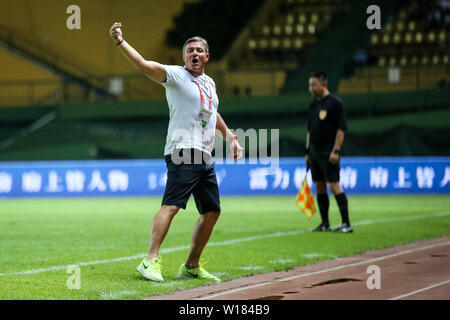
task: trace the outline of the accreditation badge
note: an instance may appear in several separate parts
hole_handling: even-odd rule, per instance
[[[202,109],[198,115],[196,120],[195,121],[195,125],[199,126],[197,127],[205,128],[211,117],[212,113],[213,112],[207,109],[203,108]]]
[[[324,120],[326,118],[327,114],[327,110],[320,110],[319,114],[319,118],[320,120]]]

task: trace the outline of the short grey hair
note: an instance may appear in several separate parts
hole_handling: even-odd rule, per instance
[[[209,46],[207,40],[201,37],[197,36],[193,37],[192,37],[185,41],[185,42],[182,49],[183,55],[185,54],[185,50],[187,45],[192,42],[201,42],[204,44],[206,51],[206,53],[209,53]]]

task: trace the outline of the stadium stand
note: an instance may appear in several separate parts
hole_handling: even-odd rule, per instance
[[[69,30],[66,25],[66,19],[70,16],[66,12],[67,7],[73,3],[69,1],[50,0],[41,2],[35,1],[19,0],[0,2],[0,46],[6,50],[1,55],[20,55],[22,62],[15,58],[10,68],[24,69],[23,65],[33,64],[35,68],[27,67],[28,76],[21,80],[32,79],[34,83],[15,83],[8,78],[0,78],[7,90],[0,91],[0,106],[52,105],[56,102],[83,102],[104,100],[84,94],[87,92],[74,84],[74,80],[82,82],[82,88],[86,84],[90,84],[112,93],[119,100],[142,100],[154,98],[161,98],[165,95],[163,89],[156,86],[149,88],[146,78],[136,72],[115,48],[107,32],[115,20],[121,20],[125,27],[127,38],[145,57],[169,64],[179,63],[181,59],[180,49],[171,49],[165,45],[165,33],[173,24],[172,17],[182,9],[183,0],[167,0],[162,7],[155,1],[134,0],[122,2],[103,0],[92,1],[84,0],[77,1],[77,5],[81,8],[81,29]],[[54,98],[42,101],[38,92],[47,90],[49,77],[55,81]],[[15,90],[23,96],[23,103],[17,102],[17,95],[10,95]],[[35,99],[28,93],[33,90],[37,91]]]
[[[167,0],[166,6],[157,6],[154,1],[113,2],[104,0],[79,2],[82,12],[82,30],[68,31],[65,25],[67,1],[49,0],[41,3],[19,0],[0,4],[0,14],[5,28],[1,38],[0,101],[0,161],[39,160],[161,158],[164,147],[168,118],[168,112],[163,89],[136,72],[114,47],[106,32],[114,20],[120,20],[126,25],[127,39],[147,58],[170,64],[181,64],[181,46],[187,36],[204,35],[210,42],[213,57],[206,71],[215,79],[220,97],[220,111],[231,129],[280,129],[280,156],[304,156],[307,111],[311,98],[306,90],[310,72],[322,69],[328,71],[330,92],[337,92],[344,102],[349,120],[349,130],[343,152],[344,156],[387,155],[450,155],[449,99],[448,79],[440,77],[444,69],[448,77],[448,23],[444,28],[426,24],[415,16],[404,1],[383,1],[382,32],[369,31],[365,28],[366,18],[364,13],[371,0],[290,0],[250,1],[253,5],[240,8],[237,1],[231,0],[224,10],[218,10],[218,1],[195,1]],[[113,94],[115,101],[87,96],[82,88],[72,85],[63,95],[64,81],[71,76],[78,77]],[[37,47],[55,58],[46,60],[69,73],[66,77],[30,57]],[[390,65],[401,69],[399,84],[386,84]],[[192,12],[201,8],[207,23],[215,24],[214,29],[192,21]],[[28,54],[14,52],[20,43],[35,44]],[[397,44],[407,38],[408,31],[411,35],[411,47]],[[75,61],[74,68],[60,61],[59,56]],[[398,52],[399,48],[411,50],[404,60]],[[399,21],[403,21],[403,31],[396,37]],[[422,41],[417,43],[416,32],[422,32]],[[389,44],[383,44],[385,34],[389,34]],[[188,31],[184,36],[174,37],[183,30]],[[426,68],[419,67],[427,56]],[[16,16],[5,14],[5,10],[13,11]],[[426,54],[418,49],[421,44]],[[56,20],[55,12],[61,13]],[[210,29],[211,35],[203,34]],[[429,45],[430,38],[435,46]]]
[[[446,87],[450,81],[449,64],[449,50],[450,38],[448,34],[450,23],[449,18],[450,12],[448,6],[448,1],[401,1],[400,9],[396,17],[385,24],[383,30],[377,33],[373,33],[371,37],[371,46],[366,54],[372,56],[365,61],[356,64],[356,69],[353,76],[349,79],[342,79],[339,83],[339,93],[402,90],[409,90]]]

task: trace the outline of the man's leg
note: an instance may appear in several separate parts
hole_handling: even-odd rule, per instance
[[[320,213],[322,220],[322,224],[325,228],[329,228],[329,220],[328,216],[329,206],[329,200],[327,192],[327,185],[325,181],[316,181],[315,184],[317,192],[317,199]]]
[[[195,225],[193,230],[191,247],[190,252],[187,259],[185,264],[187,268],[194,268],[198,266],[200,257],[212,233],[214,227],[220,215],[220,211],[213,211],[200,215],[200,216]]]
[[[342,226],[337,229],[334,231],[338,231],[343,228],[344,232],[350,232],[354,231],[352,230],[349,218],[348,207],[348,202],[347,197],[345,193],[341,187],[339,182],[331,182],[329,184],[331,192],[334,194],[336,201],[340,211],[342,222]]]
[[[152,223],[150,235],[150,240],[149,249],[147,257],[149,259],[155,258],[159,256],[159,250],[162,243],[169,229],[172,220],[180,208],[176,206],[170,205],[163,205],[155,216]]]

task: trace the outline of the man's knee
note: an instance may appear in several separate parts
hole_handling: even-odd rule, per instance
[[[330,182],[329,185],[330,191],[335,195],[342,193],[343,191],[341,187],[339,182]]]
[[[206,213],[205,213],[200,216],[205,220],[210,221],[217,221],[217,220],[219,217],[221,212],[219,211],[211,211]]]
[[[327,193],[327,185],[325,181],[315,181],[314,184],[315,182],[316,189],[318,194],[322,194]]]
[[[161,211],[165,212],[163,213],[171,216],[175,216],[178,212],[180,209],[180,208],[174,205],[164,205],[161,207]]]

